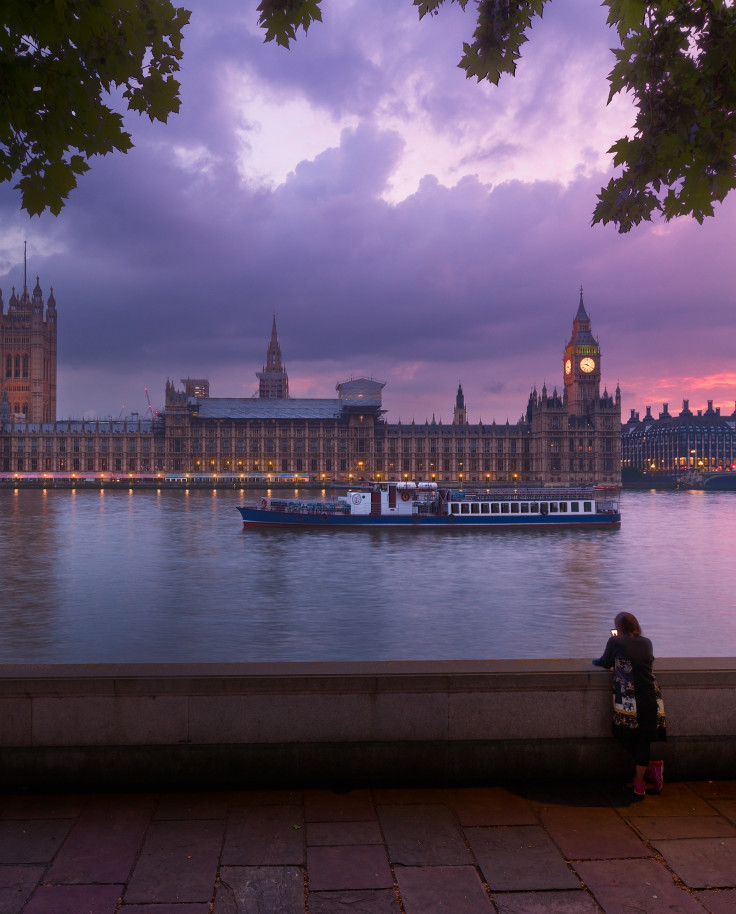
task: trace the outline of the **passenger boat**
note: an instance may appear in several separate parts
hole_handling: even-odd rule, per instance
[[[263,497],[258,505],[238,507],[245,528],[296,526],[372,527],[471,527],[620,525],[621,519],[617,487],[452,490],[427,482],[400,481],[367,483],[348,490],[346,494],[315,500]]]

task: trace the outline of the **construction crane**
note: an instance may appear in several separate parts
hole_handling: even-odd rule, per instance
[[[145,397],[146,395],[147,404],[146,417],[150,416],[152,420],[154,417],[154,413],[150,399],[148,388],[144,386]]]

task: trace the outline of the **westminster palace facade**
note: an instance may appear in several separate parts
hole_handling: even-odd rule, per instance
[[[3,340],[3,364],[7,373],[0,412],[0,473],[233,474],[250,478],[280,474],[297,474],[315,484],[348,483],[371,479],[405,478],[461,484],[550,485],[619,484],[621,471],[621,395],[601,391],[601,355],[581,294],[570,337],[563,354],[560,390],[532,389],[522,418],[514,423],[469,424],[462,386],[456,393],[452,422],[387,423],[382,405],[383,382],[362,378],[336,384],[336,399],[300,399],[290,395],[274,320],[265,363],[259,373],[259,395],[251,398],[211,398],[207,379],[183,379],[181,388],[167,380],[163,414],[149,418],[54,421],[42,396],[35,403],[29,386],[28,400],[15,396],[27,353],[32,381],[30,330],[35,326],[40,337],[53,317],[55,378],[55,306],[51,295],[44,322],[39,285],[32,296],[12,301],[13,327],[26,321],[29,336],[14,332],[12,345]],[[40,367],[38,386],[43,391],[44,370]],[[20,357],[20,378],[15,377],[16,357]],[[29,339],[27,350],[19,340]]]

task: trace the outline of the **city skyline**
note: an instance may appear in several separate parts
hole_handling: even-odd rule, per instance
[[[53,285],[59,316],[58,415],[80,417],[147,411],[146,387],[155,407],[162,407],[165,378],[209,377],[213,397],[255,394],[275,312],[292,397],[333,397],[337,382],[364,375],[385,381],[384,404],[390,421],[452,420],[455,391],[462,382],[470,422],[518,420],[533,386],[562,387],[562,356],[581,286],[602,352],[602,381],[610,393],[621,384],[623,416],[668,402],[672,413],[687,399],[694,410],[711,401],[730,414],[736,398],[730,260],[736,230],[736,204],[729,198],[702,227],[688,219],[643,226],[622,237],[613,226],[589,228],[597,192],[609,175],[607,149],[633,119],[624,98],[605,108],[613,38],[605,24],[605,11],[582,0],[555,0],[524,49],[517,76],[496,88],[468,81],[455,65],[473,22],[454,5],[420,22],[411,4],[327,4],[324,24],[315,24],[289,52],[261,40],[255,4],[223,0],[214,8],[195,2],[191,25],[185,30],[181,112],[162,127],[125,115],[136,149],[94,162],[60,216],[27,219],[11,186],[1,186],[0,282],[6,309],[12,286],[22,292],[24,239],[28,239],[28,276],[31,289],[38,273],[45,298]]]

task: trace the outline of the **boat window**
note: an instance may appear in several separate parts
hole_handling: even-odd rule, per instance
[[[461,513],[464,514],[469,514],[470,512],[470,507],[471,507],[469,503],[463,503],[461,506]]]
[[[529,514],[530,507],[528,503],[521,503],[521,513],[525,514]]]
[[[566,513],[568,509],[568,505],[566,502],[563,502],[559,503],[559,511],[562,513]]]
[[[550,502],[548,508],[549,506],[549,512],[552,513],[557,513],[558,509],[558,504],[555,502]]]
[[[579,502],[572,502],[570,506],[570,508],[571,512],[575,513],[579,513],[580,509],[579,506]]]
[[[501,506],[501,512],[502,514],[506,514],[510,513],[509,510],[509,504],[507,503],[502,503]]]
[[[511,506],[511,513],[518,514],[519,512],[519,504],[517,503],[512,503]]]
[[[531,513],[535,513],[533,514],[539,513],[539,504],[537,503],[531,503],[530,505],[530,509]]]
[[[587,501],[585,502],[584,503],[584,512],[592,512],[592,503]]]
[[[500,507],[498,503],[493,503],[491,506],[491,512],[492,514],[496,514],[500,513]]]
[[[453,503],[450,505],[451,509],[451,513],[456,515],[460,513],[460,505],[456,503]]]
[[[475,514],[479,514],[480,512],[480,504],[476,502],[471,505],[471,513]]]
[[[490,511],[490,504],[486,502],[482,502],[484,503],[481,503],[481,513],[484,514],[488,514]]]

